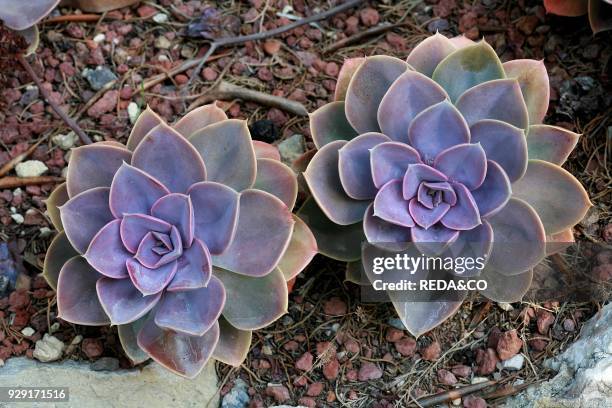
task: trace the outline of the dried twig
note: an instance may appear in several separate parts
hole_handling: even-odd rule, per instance
[[[24,186],[46,184],[52,184],[64,182],[64,178],[60,177],[50,176],[28,177],[24,178],[8,176],[10,177],[6,177],[0,178],[0,189],[11,189]]]
[[[42,141],[46,140],[47,137],[44,137],[31,146],[24,152],[16,156],[0,168],[0,177],[8,173],[18,164],[33,153],[35,149],[39,146]]]
[[[428,407],[446,403],[447,402],[460,398],[490,387],[498,383],[495,381],[490,381],[470,385],[460,388],[446,391],[430,396],[425,397],[417,400],[419,405],[423,407]]]
[[[99,21],[102,15],[98,14],[74,14],[72,15],[63,15],[49,18],[43,21],[46,24],[55,24],[67,22],[95,22]]]
[[[215,51],[220,48],[242,44],[251,41],[255,41],[275,36],[313,22],[324,20],[334,15],[356,6],[364,2],[364,0],[350,0],[345,3],[328,10],[324,12],[307,17],[281,27],[276,28],[272,30],[241,36],[223,38],[215,40],[210,43],[210,47],[205,54],[199,61],[196,68],[192,74],[186,87],[188,89],[194,79],[198,76],[204,65]]]
[[[91,140],[74,120],[68,116],[58,104],[53,100],[37,75],[27,60],[23,55],[18,55],[18,59],[23,68],[24,68],[31,78],[36,84],[44,98],[65,123],[76,133],[84,144],[92,144]]]
[[[228,100],[239,99],[258,103],[264,105],[280,109],[298,116],[308,116],[308,111],[301,103],[284,98],[248,89],[223,81],[215,87],[197,99],[188,107],[188,111],[207,103],[217,100]]]
[[[359,42],[365,38],[383,33],[394,28],[406,25],[406,23],[398,23],[394,24],[383,24],[363,31],[351,36],[338,41],[323,49],[324,54],[336,51],[342,48],[355,43]]]

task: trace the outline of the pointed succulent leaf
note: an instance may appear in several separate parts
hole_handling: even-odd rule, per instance
[[[222,183],[238,191],[250,188],[256,180],[256,164],[255,153],[246,121],[231,119],[210,125],[194,133],[189,140],[202,157],[207,167],[207,180]]]
[[[257,140],[253,140],[252,142],[256,158],[259,159],[270,159],[274,160],[279,161],[281,160],[280,153],[277,147],[273,145]]]
[[[59,232],[54,238],[48,247],[43,266],[43,275],[51,288],[57,291],[57,284],[60,272],[66,262],[79,254],[71,245],[66,236],[65,232]]]
[[[550,13],[563,16],[569,16],[571,17],[584,15],[588,12],[588,8],[589,0],[544,0],[544,5],[546,9],[547,13]]]
[[[441,224],[436,224],[426,229],[416,226],[411,229],[411,241],[416,243],[433,244],[442,244],[439,248],[435,245],[430,245],[432,248],[441,249],[447,246],[458,238],[459,234],[459,230],[454,230],[447,228]]]
[[[72,323],[93,326],[109,325],[110,321],[101,304],[96,293],[96,282],[103,277],[90,266],[84,258],[80,256],[75,256],[65,263],[60,272],[57,284],[57,297],[58,317]]]
[[[447,98],[447,95],[443,88],[435,82],[421,73],[413,71],[407,71],[400,76],[391,86],[383,98],[378,109],[377,117],[382,133],[397,141],[407,142],[408,130],[412,121],[420,112],[433,105],[441,102]]]
[[[348,87],[351,80],[356,71],[367,58],[361,57],[351,58],[345,60],[339,72],[335,90],[334,101],[343,101],[345,100]]]
[[[123,279],[119,280],[103,277],[98,280],[96,286],[97,296],[104,310],[109,317],[112,325],[118,325],[127,324],[136,321],[152,309],[158,302],[161,297],[161,293],[149,296],[145,296],[134,287],[130,279]]]
[[[45,202],[47,209],[48,214],[51,221],[54,227],[59,231],[63,231],[63,225],[62,225],[59,207],[65,204],[69,199],[66,183],[60,183],[52,192],[49,197]]]
[[[560,166],[565,162],[577,144],[580,135],[560,127],[547,125],[533,125],[529,127],[526,139],[527,143],[529,159],[534,159],[547,161]]]
[[[594,34],[608,30],[612,30],[612,4],[607,0],[600,1],[590,0],[589,3],[589,10],[588,12],[590,25],[592,30]]]
[[[455,191],[457,200],[455,205],[452,206],[444,215],[441,219],[441,223],[448,228],[459,230],[469,230],[474,228],[481,224],[481,220],[477,203],[471,193],[463,184],[457,183],[453,183],[453,187]]]
[[[404,200],[409,200],[417,195],[420,184],[424,181],[429,182],[444,182],[448,179],[445,174],[425,164],[417,164],[408,165],[408,167],[402,181],[402,192]]]
[[[130,151],[134,151],[136,148],[149,132],[161,124],[166,123],[147,105],[146,109],[140,114],[133,127],[127,141],[127,147]]]
[[[345,102],[340,101],[325,104],[310,115],[310,128],[312,137],[316,147],[320,149],[328,143],[338,140],[350,140],[358,135],[346,118],[345,109]]]
[[[381,143],[390,142],[388,137],[380,133],[370,132],[361,135],[342,146],[338,152],[339,156],[338,161],[339,176],[343,189],[350,198],[357,200],[364,200],[373,198],[377,190],[372,178],[372,173],[370,155],[371,150]]]
[[[155,361],[169,370],[181,376],[191,379],[195,378],[202,370],[210,358],[217,344],[219,337],[219,326],[216,322],[210,330],[202,336],[192,336],[170,330],[165,330],[156,325],[152,317],[146,321],[137,338],[138,345]]]
[[[449,179],[462,184],[470,190],[478,188],[483,182],[485,178],[487,169],[486,154],[480,143],[474,144],[458,144],[443,151],[434,159],[434,167],[446,175]]]
[[[470,230],[461,231],[456,241],[449,248],[451,252],[456,259],[459,257],[476,259],[480,257],[486,261],[490,256],[493,244],[493,230],[491,226],[486,220],[482,220],[482,224]],[[480,266],[476,264],[472,267],[465,265],[463,272],[457,268],[452,272],[456,276],[467,277],[478,276],[483,271]]]
[[[228,247],[234,236],[238,218],[238,208],[239,194],[234,190],[222,184],[211,182],[204,182],[195,184],[191,187],[188,193],[191,199],[194,210],[194,236],[204,242],[211,254],[216,255],[223,253]]]
[[[182,291],[196,289],[206,287],[212,275],[212,261],[210,253],[202,241],[195,239],[192,246],[188,249],[184,251],[182,256],[177,261],[177,271],[167,288],[168,291]]]
[[[462,94],[469,89],[479,84],[489,81],[504,78],[505,74],[501,63],[492,47],[483,40],[473,45],[462,48],[455,51],[442,60],[432,75],[432,79],[442,86],[446,91],[453,102]]]
[[[117,279],[127,278],[128,274],[126,262],[133,255],[126,250],[121,240],[120,229],[121,220],[116,219],[104,226],[93,238],[84,256],[90,265],[100,273],[105,276]]]
[[[453,315],[459,308],[463,302],[463,299],[459,301],[439,301],[417,302],[408,302],[394,301],[393,304],[398,316],[406,328],[413,336],[418,337],[436,327]]]
[[[524,272],[510,276],[505,275],[487,265],[484,269],[480,278],[487,282],[487,286],[485,290],[479,291],[482,295],[496,302],[511,303],[520,301],[528,290],[531,285],[533,277],[533,270],[524,271]]]
[[[118,325],[118,335],[122,348],[127,356],[135,365],[140,364],[146,361],[150,358],[148,354],[138,346],[137,339],[138,334],[144,325],[149,316],[145,314],[145,316],[131,323],[124,325]]]
[[[185,193],[192,184],[206,180],[206,170],[204,164],[197,150],[182,136],[166,124],[162,123],[149,132],[135,150],[132,159],[132,165],[142,170],[159,181],[172,192]]]
[[[488,219],[493,229],[494,237],[493,250],[487,264],[495,271],[505,275],[516,275],[532,268],[540,262],[545,256],[545,236],[544,229],[538,215],[532,207],[524,201],[513,197],[507,203],[504,208]]]
[[[456,36],[449,39],[449,40],[453,45],[456,49],[459,49],[474,45],[477,43],[463,35],[458,35]]]
[[[350,198],[345,192],[342,186],[338,168],[339,150],[348,143],[345,141],[335,141],[326,145],[318,151],[310,162],[304,174],[305,179],[312,194],[321,209],[329,219],[337,224],[344,225],[348,225],[361,221],[369,201],[355,200]]]
[[[159,199],[170,192],[163,184],[143,171],[124,162],[114,176],[111,186],[110,195],[110,207],[112,212],[115,217],[119,218],[127,214],[133,214],[138,213],[145,214],[149,213],[153,204]]]
[[[177,228],[180,234],[182,240],[183,246],[187,248],[191,246],[194,238],[194,209],[190,197],[184,194],[172,193],[161,198],[154,203],[151,209],[151,215],[159,219],[167,222]]]
[[[0,18],[6,26],[14,30],[23,30],[37,23],[51,12],[58,4],[60,0],[40,0],[32,3],[15,0],[3,0],[1,4]]]
[[[390,181],[396,179],[403,179],[409,165],[421,163],[420,154],[413,148],[406,144],[398,142],[386,142],[378,145],[373,148],[370,153],[370,157],[372,172],[372,178],[375,186],[380,189],[384,185]]]
[[[226,298],[225,290],[221,281],[217,278],[213,276],[206,287],[193,290],[176,292],[169,292],[164,295],[155,313],[155,323],[162,328],[194,336],[202,336],[214,325],[221,314]]]
[[[161,294],[163,289],[171,282],[176,274],[179,263],[175,260],[154,268],[148,268],[134,258],[127,259],[126,265],[130,280],[124,279],[122,282],[131,280],[132,284],[137,288],[141,297],[143,296],[150,298],[154,298]]]
[[[402,180],[392,180],[383,186],[375,197],[373,204],[373,215],[382,219],[392,224],[404,227],[413,227],[415,224],[409,208],[409,203],[404,198],[402,194]]]
[[[551,163],[539,160],[529,160],[527,171],[524,177],[512,185],[513,196],[524,200],[533,207],[541,219],[547,234],[554,234],[562,231],[576,224],[582,220],[591,205],[588,194],[578,180],[570,173],[558,166]]]
[[[156,269],[177,259],[181,256],[183,248],[179,233],[177,228],[172,226],[169,233],[163,234],[155,232],[148,232],[143,238],[134,257],[141,264],[148,268]],[[160,242],[163,243],[163,247],[160,247]]]
[[[456,48],[448,38],[438,33],[427,38],[419,43],[408,55],[407,62],[411,66],[417,71],[430,77],[431,77],[435,69],[441,61],[454,51]]]
[[[213,265],[241,274],[254,277],[265,276],[274,270],[289,244],[294,222],[290,211],[283,202],[271,194],[258,190],[246,190],[241,193],[239,201],[239,212],[238,221],[234,238],[228,248],[224,253],[213,258]],[[266,245],[266,252],[258,250],[263,241]]]
[[[275,196],[285,203],[286,206],[291,209],[294,207],[298,192],[298,188],[297,179],[294,172],[287,166],[279,161],[271,159],[257,159],[257,176],[253,188],[265,191]]]
[[[215,268],[212,274],[222,281],[226,291],[227,298],[222,314],[232,326],[242,330],[256,330],[268,325],[286,313],[288,305],[288,293],[287,286],[284,276],[280,270],[276,269],[262,277],[254,277],[237,274],[220,268]]]
[[[219,340],[213,353],[212,357],[214,359],[235,367],[239,367],[246,358],[250,348],[252,337],[252,332],[247,330],[241,330],[234,327],[224,318],[221,316],[218,322],[219,323],[220,333]]]
[[[546,236],[546,257],[560,252],[564,250],[573,244],[575,240],[572,228],[568,228],[558,233]]]
[[[346,96],[346,116],[349,122],[358,133],[375,132],[381,131],[377,120],[377,114],[380,103],[392,83],[403,73],[409,69],[409,65],[405,62],[393,57],[379,56],[368,57],[364,63],[357,69],[349,85]]]
[[[197,131],[209,125],[228,119],[224,111],[217,106],[216,103],[209,104],[199,107],[191,111],[184,116],[176,123],[172,126],[175,130],[186,138],[190,137]]]
[[[492,215],[503,208],[510,198],[512,193],[510,181],[508,177],[500,165],[493,161],[487,160],[487,173],[484,181],[479,188],[470,192],[478,206],[478,210],[481,217],[487,217]]]
[[[148,215],[138,214],[126,214],[121,221],[120,232],[122,241],[127,250],[135,254],[137,251],[141,241],[142,241],[146,234],[152,231],[164,233],[170,233],[171,225],[164,221]]]
[[[497,162],[504,170],[511,182],[518,180],[524,175],[527,168],[528,153],[527,142],[524,131],[505,122],[488,119],[476,122],[470,129],[471,131],[472,143],[480,143],[486,154],[487,159]]]
[[[313,234],[304,221],[295,215],[292,216],[295,222],[294,227],[289,245],[278,264],[278,268],[281,270],[287,282],[298,275],[310,262],[317,252],[317,243]]]
[[[60,213],[65,232],[70,242],[75,249],[84,254],[93,238],[101,228],[113,219],[108,203],[110,189],[106,187],[97,187],[81,193],[73,197],[60,208]]]
[[[470,140],[470,132],[468,127],[460,112],[447,100],[442,101],[424,110],[415,117],[407,131],[410,143],[420,154],[421,158],[425,161],[431,161],[440,153],[446,149],[459,144],[468,143]]]
[[[450,205],[446,203],[442,203],[432,208],[428,208],[419,202],[417,198],[412,198],[409,203],[409,210],[411,217],[415,224],[423,228],[427,229],[435,224],[443,218],[450,209]]]
[[[527,108],[517,79],[501,79],[490,81],[477,85],[463,93],[456,101],[456,106],[463,115],[468,124],[471,126],[478,121],[485,119],[494,119],[505,122],[522,129],[526,129],[529,124],[529,118]]]
[[[355,261],[361,257],[361,243],[365,239],[362,224],[360,222],[345,226],[339,225],[331,221],[323,212],[312,197],[307,199],[296,215],[307,224],[316,239],[319,253],[336,260],[345,261]]]
[[[519,83],[523,97],[527,107],[530,124],[537,124],[542,123],[548,109],[548,105],[550,98],[550,91],[548,74],[543,60],[520,59],[506,62],[502,65],[508,78],[516,78]]]
[[[374,214],[374,202],[367,208],[363,223],[363,230],[368,242],[375,244],[406,243],[411,241],[411,228],[388,222]]]
[[[67,177],[67,190],[70,197],[74,197],[80,193],[96,187],[110,187],[113,180],[114,175],[124,162],[130,162],[132,154],[127,149],[118,147],[113,145],[94,144],[79,147],[72,150],[71,158],[68,166]]]

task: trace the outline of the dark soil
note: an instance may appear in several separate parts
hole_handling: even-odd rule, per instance
[[[91,23],[66,22],[41,25],[41,43],[33,65],[54,98],[95,140],[126,140],[131,127],[126,108],[130,102],[149,106],[170,122],[184,113],[183,94],[199,95],[221,79],[300,102],[311,111],[331,100],[339,68],[346,57],[387,53],[404,58],[415,44],[437,30],[450,37],[462,33],[473,39],[485,37],[503,59],[527,58],[544,59],[551,79],[551,104],[545,121],[584,134],[566,166],[588,188],[595,207],[575,230],[577,241],[612,242],[611,209],[612,196],[610,167],[612,127],[610,82],[611,32],[592,36],[586,17],[568,18],[547,15],[540,0],[464,2],[456,0],[421,2],[413,0],[373,2],[315,25],[303,26],[274,39],[219,51],[185,91],[192,69],[143,91],[142,85],[152,76],[163,73],[206,51],[206,39],[268,30],[291,22],[277,13],[304,17],[328,8],[330,2],[297,0],[216,1],[218,9],[204,11],[200,1],[162,0],[155,6],[143,5],[107,13],[104,19]],[[414,405],[414,398],[469,384],[474,376],[497,380],[500,384],[462,402],[467,406],[495,405],[527,384],[548,378],[541,361],[561,351],[579,332],[581,324],[599,308],[597,302],[516,303],[506,310],[478,298],[471,298],[451,320],[417,340],[397,328],[395,312],[389,304],[359,304],[359,288],[344,281],[344,265],[318,257],[298,279],[290,300],[289,313],[269,328],[255,332],[251,352],[240,369],[218,364],[222,396],[231,390],[238,376],[248,383],[251,407],[278,405],[385,407]],[[18,280],[19,291],[0,299],[0,362],[16,354],[31,357],[35,342],[50,330],[68,346],[78,334],[85,340],[73,345],[66,358],[95,360],[104,356],[118,358],[124,368],[130,364],[121,354],[115,329],[78,327],[57,319],[54,293],[38,275],[51,236],[43,202],[55,185],[44,184],[0,191],[0,240],[10,242],[29,277]],[[70,132],[39,95],[26,73],[14,67],[0,71],[0,167],[43,139],[28,159],[41,161],[49,168],[46,175],[61,176],[69,153],[50,141],[54,136]],[[248,119],[259,139],[274,143],[297,133],[309,136],[308,121],[277,109],[236,100],[220,103],[230,117]],[[117,76],[116,82],[96,92],[81,73],[102,64]],[[334,43],[385,22],[398,26],[326,54],[325,50]],[[522,353],[527,360],[520,371],[498,370],[498,358]],[[153,16],[160,12],[168,15],[168,22],[156,23]],[[20,331],[31,326],[36,333],[26,338]],[[74,15],[74,10],[60,9],[54,15]]]

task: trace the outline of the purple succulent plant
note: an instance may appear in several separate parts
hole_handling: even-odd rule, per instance
[[[548,13],[564,16],[575,17],[587,14],[592,31],[596,34],[603,31],[612,30],[612,0],[544,0],[544,5]]]
[[[49,216],[60,232],[51,244],[45,260],[44,275],[56,291],[59,316],[69,322],[86,325],[118,325],[120,340],[128,356],[136,363],[151,358],[176,373],[190,378],[196,376],[210,357],[232,365],[240,365],[249,349],[252,331],[270,324],[286,312],[288,297],[286,281],[296,276],[316,253],[316,243],[307,226],[291,214],[297,195],[297,181],[293,171],[280,162],[276,147],[252,141],[245,121],[228,119],[223,111],[213,104],[194,110],[171,127],[150,110],[144,111],[135,124],[126,146],[116,142],[102,142],[73,149],[65,182],[54,191],[47,202]]]
[[[483,273],[490,285],[483,294],[497,301],[516,301],[524,295],[531,281],[533,267],[545,257],[547,242],[549,252],[560,248],[573,237],[571,227],[581,220],[590,205],[587,193],[578,181],[561,166],[575,146],[579,135],[561,128],[542,124],[549,102],[549,81],[543,62],[525,59],[501,63],[495,52],[484,40],[477,43],[460,36],[451,40],[437,33],[417,45],[405,61],[388,56],[349,59],[341,68],[334,101],[311,114],[311,133],[318,150],[303,174],[313,197],[298,213],[309,225],[317,238],[320,252],[333,258],[349,262],[348,278],[359,281],[357,274],[363,267],[369,277],[371,265],[360,265],[362,240],[373,244],[413,242],[418,248],[433,244],[443,247],[464,242],[480,243],[489,259]],[[426,303],[394,301],[396,309],[407,328],[416,335],[426,332],[442,322],[457,310],[461,302],[434,302]],[[511,244],[521,245],[522,252],[507,250]]]

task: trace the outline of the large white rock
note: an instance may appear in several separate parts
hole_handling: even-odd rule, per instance
[[[69,387],[69,402],[53,404],[46,403],[5,405],[19,407],[73,407],[78,408],[139,407],[153,408],[180,407],[217,408],[219,403],[216,372],[212,362],[207,365],[199,376],[193,380],[185,379],[169,372],[154,362],[141,369],[98,372],[90,370],[88,363],[69,361],[58,363],[41,363],[24,358],[13,358],[6,361],[4,366],[0,368],[0,385],[4,387],[14,386],[31,387]],[[0,407],[5,407],[2,402]]]
[[[23,162],[16,165],[15,169],[17,176],[22,178],[29,177],[36,177],[41,175],[48,170],[47,166],[42,162],[38,160],[29,160],[24,162]]]
[[[58,360],[62,357],[63,351],[65,347],[64,343],[54,336],[48,334],[44,334],[44,337],[36,342],[35,349],[33,353],[33,357],[42,362],[50,362]]]
[[[549,381],[529,388],[524,392],[506,403],[505,408],[612,408],[612,304],[608,304],[583,327],[579,340],[573,343],[568,349],[558,356],[545,362],[546,366],[558,372],[556,376]]]

